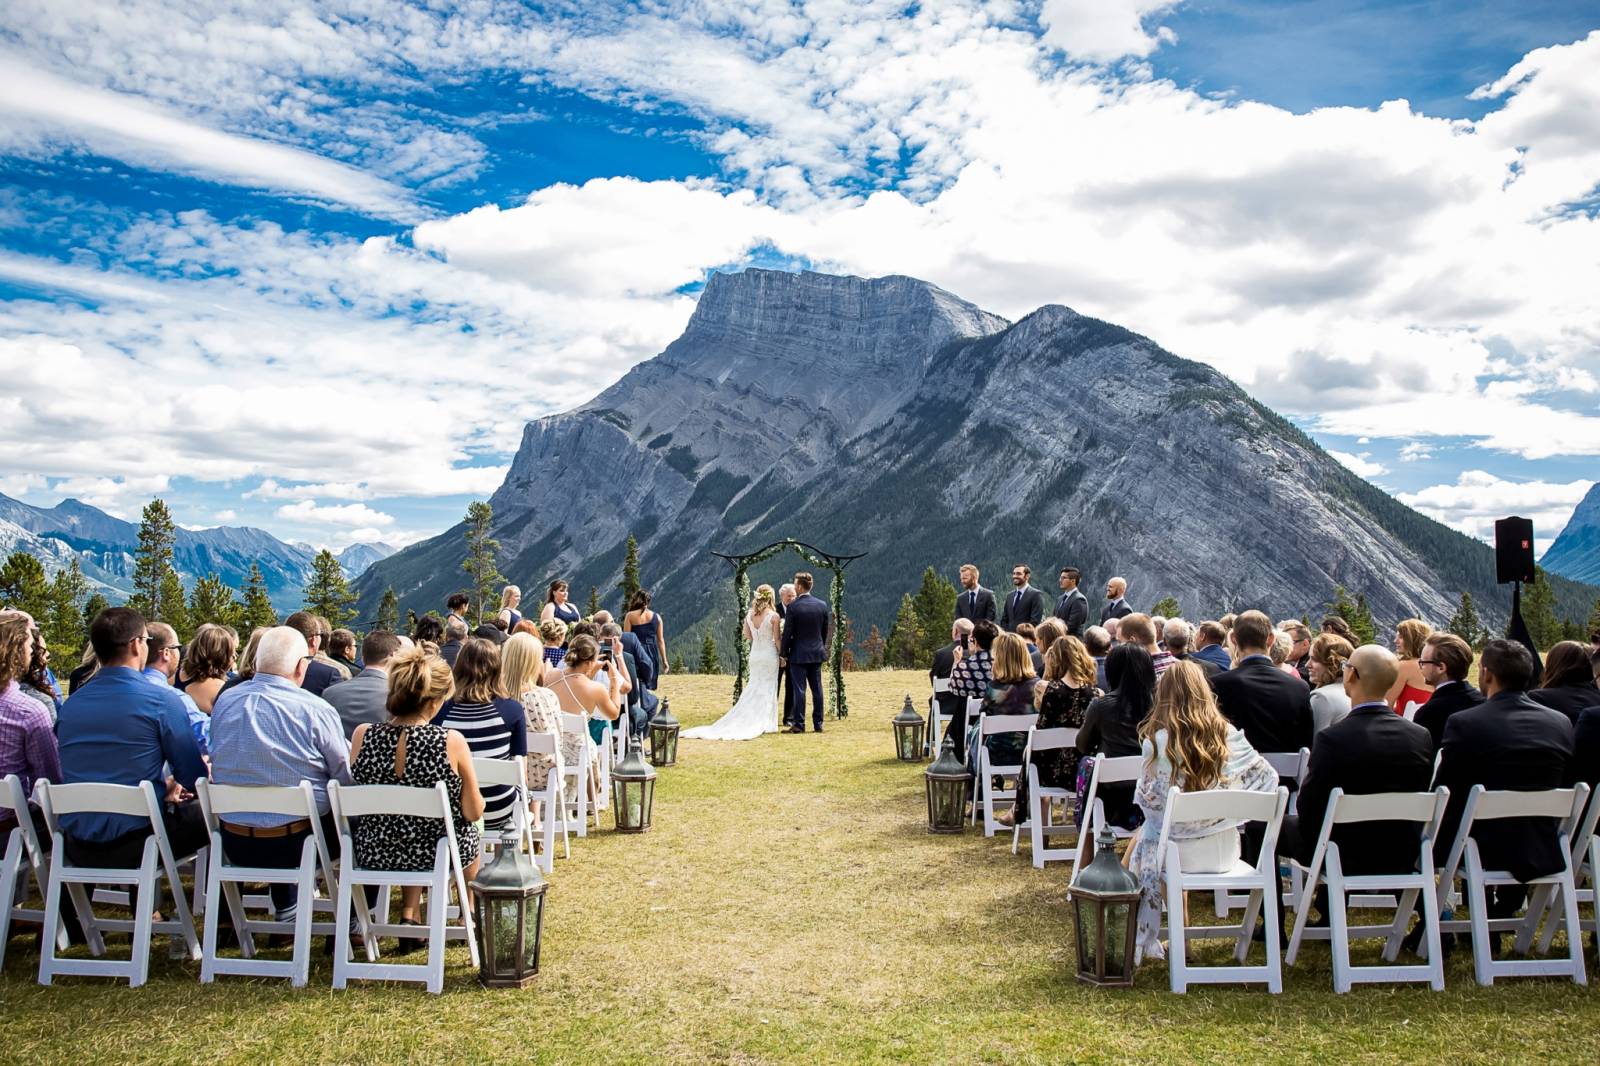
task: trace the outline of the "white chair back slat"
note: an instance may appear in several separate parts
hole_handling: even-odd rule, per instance
[[[264,814],[290,816],[296,818],[314,818],[316,814],[314,803],[308,812],[307,795],[310,790],[309,782],[301,782],[306,787],[296,786],[269,787],[265,786],[244,786],[220,784],[208,780],[205,787],[206,805],[220,818],[232,814]]]
[[[981,734],[986,737],[1000,734],[1025,732],[1031,730],[1038,720],[1038,714],[1024,714],[1020,715],[984,715],[981,727]]]
[[[1077,728],[1056,727],[1043,729],[1035,728],[1030,736],[1030,749],[1034,752],[1075,748],[1078,732]]]
[[[1271,822],[1278,807],[1279,792],[1268,793],[1240,790],[1213,789],[1199,792],[1174,791],[1165,815],[1164,828],[1195,821],[1230,820],[1257,822]]]
[[[345,819],[384,814],[449,820],[450,815],[447,791],[443,782],[436,782],[437,787],[427,789],[402,785],[377,784],[342,786],[337,790]]]
[[[525,774],[519,771],[520,756],[513,759],[508,759],[481,757],[473,757],[472,761],[474,770],[480,785],[501,786],[521,788],[525,780]]]
[[[1306,764],[1309,757],[1309,749],[1303,748],[1295,752],[1277,752],[1261,753],[1280,778],[1288,778],[1298,783],[1303,777]]]
[[[1349,794],[1337,789],[1330,797],[1328,815],[1334,825],[1375,821],[1408,821],[1426,824],[1432,820],[1436,803],[1436,792]],[[1336,793],[1340,798],[1336,805],[1332,797]]]
[[[51,784],[48,790],[52,808],[57,816],[84,813],[105,813],[144,818],[149,816],[149,805],[142,787],[99,783],[77,783],[73,784]]]
[[[1485,821],[1509,818],[1534,817],[1573,818],[1577,789],[1556,789],[1541,791],[1485,791],[1477,795],[1473,813],[1473,821]]]
[[[548,755],[555,755],[559,750],[559,737],[543,731],[535,730],[530,730],[527,735],[527,745],[529,754]]]
[[[979,715],[984,701],[982,698],[975,698],[969,697],[966,702],[967,708],[967,718],[969,725],[974,718]]]
[[[1142,755],[1113,757],[1097,756],[1093,772],[1100,785],[1108,784],[1134,782],[1138,780],[1142,772],[1144,759]]]
[[[948,693],[950,688],[950,680],[947,676],[940,678],[934,678],[932,684],[933,691],[936,695]]]

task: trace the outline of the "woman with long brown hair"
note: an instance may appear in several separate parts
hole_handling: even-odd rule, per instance
[[[1576,641],[1561,641],[1547,653],[1544,672],[1538,688],[1528,693],[1529,699],[1563,713],[1576,725],[1579,717],[1587,708],[1600,706],[1600,688],[1596,687],[1591,659],[1591,648]]]
[[[1398,713],[1403,713],[1409,703],[1425,704],[1431,696],[1434,687],[1423,678],[1421,667],[1417,660],[1421,657],[1425,643],[1432,630],[1426,622],[1413,618],[1397,623],[1393,648],[1400,661],[1400,674],[1386,696],[1387,702]]]
[[[1158,852],[1169,792],[1174,786],[1188,793],[1217,789],[1271,792],[1278,787],[1278,773],[1221,714],[1200,666],[1181,660],[1169,667],[1158,682],[1155,705],[1139,729],[1145,765],[1134,797],[1145,818],[1128,853],[1128,869],[1139,879],[1142,893],[1138,922],[1141,953],[1160,958],[1164,953],[1158,940],[1163,894],[1162,857]],[[1174,828],[1168,837],[1177,844],[1183,871],[1201,873],[1228,871],[1240,857],[1239,822],[1219,819],[1207,822],[1187,822]],[[1180,914],[1171,920],[1182,923]]]
[[[1040,715],[1035,728],[1081,728],[1088,704],[1103,693],[1095,686],[1096,664],[1079,639],[1066,633],[1054,618],[1039,627],[1041,635],[1050,630],[1052,621],[1063,632],[1052,635],[1044,659],[1044,684],[1036,688],[1035,705]],[[1041,787],[1075,789],[1081,752],[1075,746],[1038,752],[1032,756]],[[1019,776],[1013,810],[996,818],[1002,825],[1012,825],[1031,816],[1029,783],[1025,769]]]

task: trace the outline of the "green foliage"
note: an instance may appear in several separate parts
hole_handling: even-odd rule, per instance
[[[349,589],[343,570],[337,559],[329,549],[322,549],[314,558],[310,577],[303,591],[303,605],[305,610],[327,618],[333,628],[341,628],[355,616],[354,605],[357,597]]]
[[[167,574],[173,570],[171,564],[176,536],[175,524],[164,501],[158,498],[152,500],[143,510],[135,555],[134,590],[129,602],[149,618],[170,622],[167,616],[174,613],[174,606],[165,599],[172,587],[165,581]],[[182,608],[182,589],[178,585],[179,600],[177,607]]]
[[[478,607],[478,622],[482,622],[495,595],[495,589],[503,580],[497,569],[495,558],[500,546],[498,541],[490,537],[490,529],[493,517],[492,505],[483,501],[474,501],[469,506],[466,514],[467,530],[466,535],[467,557],[462,566],[470,578]]]
[[[83,603],[89,586],[75,557],[64,567],[59,570],[51,584],[49,610],[46,616],[39,619],[47,645],[55,650],[58,660],[77,655],[85,644],[87,628],[83,621]]]
[[[394,633],[399,632],[399,608],[397,596],[392,586],[386,588],[379,605],[376,619],[375,628],[380,631]]]
[[[242,611],[232,589],[224,583],[217,574],[211,573],[196,583],[190,595],[189,610],[189,620],[196,628],[208,623],[239,628]]]
[[[957,591],[953,584],[941,576],[930,566],[925,569],[918,591],[912,601],[920,638],[916,663],[905,664],[911,666],[931,662],[933,655],[946,641],[954,620]]]
[[[892,668],[914,668],[920,664],[919,659],[925,642],[914,602],[910,594],[904,594],[899,611],[888,635],[885,652],[885,662]]]
[[[278,615],[269,598],[263,576],[257,564],[253,562],[244,588],[239,628],[242,636],[246,638],[254,629],[275,626],[278,621]]]
[[[708,629],[704,636],[701,647],[699,663],[697,672],[703,674],[716,674],[721,672],[721,666],[713,633]]]
[[[1376,639],[1376,626],[1363,593],[1352,600],[1348,592],[1341,584],[1335,587],[1335,598],[1328,608],[1328,613],[1339,615],[1344,619],[1357,639],[1358,644],[1373,643]]]
[[[171,626],[177,634],[180,642],[187,642],[193,633],[193,626],[191,622],[180,579],[176,571],[169,566],[161,581],[158,612],[154,615],[155,619]]]
[[[1588,632],[1586,636],[1594,643],[1600,643],[1600,599],[1597,599],[1587,625]]]
[[[1477,612],[1470,593],[1462,592],[1458,608],[1445,627],[1447,631],[1460,637],[1475,649],[1480,649],[1488,637],[1488,632],[1483,625]]]
[[[617,587],[623,593],[622,608],[624,612],[628,609],[634,595],[641,587],[640,565],[636,538],[630,533],[626,542],[626,552],[622,578]]]
[[[1564,629],[1556,613],[1554,593],[1546,573],[1542,567],[1536,567],[1534,582],[1523,586],[1521,600],[1522,614],[1535,645],[1538,649],[1548,649],[1565,637]]]
[[[24,551],[14,551],[0,568],[0,599],[5,607],[25,611],[39,621],[47,617],[50,607],[50,584],[39,560]]]
[[[601,610],[601,606],[597,586],[591,586],[584,612],[584,617],[591,618]]]
[[[1173,618],[1181,615],[1181,606],[1176,598],[1170,595],[1166,595],[1156,602],[1149,613],[1166,618]]]
[[[671,661],[670,669],[673,674],[681,675],[687,672],[687,667],[682,653],[680,651]]]
[[[84,633],[87,634],[89,628],[95,617],[102,611],[110,607],[110,603],[103,594],[97,592],[90,595],[80,614]]]

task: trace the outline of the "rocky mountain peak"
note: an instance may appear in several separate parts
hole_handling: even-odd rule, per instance
[[[1575,580],[1600,584],[1600,483],[1595,483],[1579,503],[1563,530],[1541,559],[1541,564],[1547,571]]]

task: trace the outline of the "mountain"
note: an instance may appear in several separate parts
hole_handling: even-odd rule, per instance
[[[1564,529],[1539,561],[1546,571],[1576,581],[1600,584],[1600,483],[1595,483],[1575,509]]]
[[[1192,619],[1255,605],[1279,617],[1320,614],[1338,584],[1365,595],[1378,620],[1447,619],[1465,590],[1491,619],[1505,614],[1489,547],[1420,515],[1350,472],[1297,429],[1204,364],[1178,358],[1128,329],[1049,305],[1012,324],[923,281],[751,270],[712,276],[683,335],[589,403],[529,424],[504,482],[492,498],[501,569],[536,603],[547,580],[563,576],[579,602],[596,586],[612,608],[628,535],[637,536],[645,579],[669,625],[673,647],[689,650],[709,623],[721,634],[734,624],[730,566],[709,552],[749,551],[788,535],[838,554],[868,553],[848,568],[848,607],[858,639],[874,624],[886,631],[900,599],[929,564],[953,580],[960,562],[976,562],[990,583],[1004,585],[1013,562],[1029,562],[1052,600],[1059,566],[1080,566],[1091,596],[1112,573],[1128,577],[1133,602],[1144,609],[1170,593]],[[365,617],[389,585],[415,610],[437,609],[464,582],[462,526],[376,563],[356,584]],[[788,553],[751,573],[775,584],[808,564]],[[1558,583],[1558,605],[1585,614],[1597,591]]]
[[[0,547],[7,545],[6,526],[13,527],[32,539],[15,545],[39,557],[51,574],[75,555],[94,588],[119,601],[131,593],[139,525],[122,520],[72,498],[52,508],[37,507],[0,495]],[[218,527],[195,531],[180,527],[176,530],[173,563],[187,587],[211,572],[236,589],[244,585],[253,562],[259,564],[272,602],[282,611],[299,607],[313,552],[285,543],[263,530],[250,527]]]
[[[373,564],[394,554],[396,549],[384,543],[363,544],[357,543],[349,546],[336,556],[348,579],[355,580]]]

